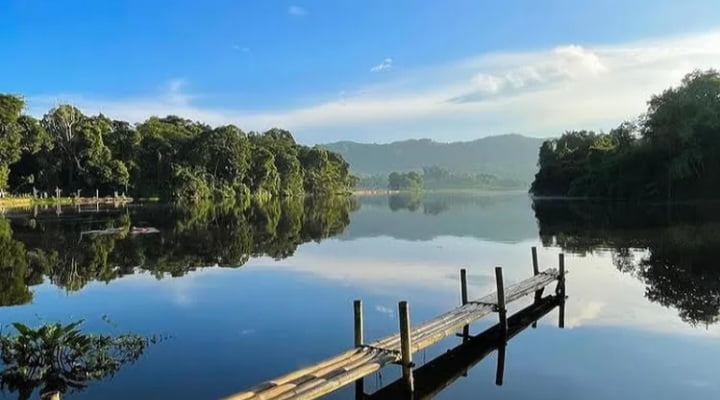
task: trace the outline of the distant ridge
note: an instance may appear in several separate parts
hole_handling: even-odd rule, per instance
[[[466,142],[441,143],[428,139],[414,139],[382,144],[359,143],[350,141],[342,141],[322,145],[328,149],[340,153],[349,163],[353,172],[362,175],[388,174],[393,171],[418,170],[425,166],[437,166],[457,172],[489,173],[502,178],[515,179],[530,183],[537,169],[538,150],[544,139],[527,137],[517,134],[506,134],[504,135],[490,136]]]

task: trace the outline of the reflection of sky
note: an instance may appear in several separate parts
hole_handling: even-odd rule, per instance
[[[370,340],[397,331],[397,300],[410,300],[412,321],[420,322],[459,304],[459,268],[468,267],[471,298],[494,291],[493,266],[503,266],[507,283],[519,281],[531,275],[530,247],[539,244],[535,239],[499,240],[443,235],[430,240],[399,240],[383,235],[325,240],[300,246],[293,257],[278,261],[267,258],[253,259],[240,269],[205,268],[182,277],[158,280],[147,273],[129,276],[107,283],[92,283],[79,292],[67,293],[48,284],[33,288],[36,294],[32,304],[0,309],[0,322],[86,319],[86,328],[143,333],[171,334],[172,339],[151,348],[137,364],[125,367],[114,379],[92,386],[77,398],[127,399],[138,398],[210,399],[228,394],[348,348],[352,342],[352,299],[364,299],[366,337]],[[718,327],[691,327],[680,320],[677,311],[646,300],[643,283],[615,268],[608,253],[585,257],[565,256],[568,271],[566,330],[557,329],[557,310],[550,313],[535,330],[524,331],[509,344],[504,387],[494,386],[495,362],[494,353],[438,396],[442,399],[482,398],[487,399],[595,399],[618,398],[657,399],[720,399]],[[415,356],[419,365],[459,342],[451,338]],[[391,367],[367,380],[369,391],[398,377],[397,368]],[[539,249],[541,268],[557,266],[557,248]],[[492,316],[474,325],[476,331],[494,322]],[[353,398],[350,389],[334,394],[330,398]],[[101,315],[108,315],[118,328],[100,322]],[[417,214],[417,218],[444,218],[440,216]]]

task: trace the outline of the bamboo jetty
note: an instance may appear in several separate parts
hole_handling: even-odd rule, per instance
[[[225,398],[224,400],[309,400],[323,396],[353,382],[358,382],[358,390],[362,389],[362,379],[390,364],[399,364],[402,368],[402,382],[406,392],[413,393],[415,388],[412,355],[462,330],[462,337],[469,338],[469,324],[495,312],[498,316],[498,329],[503,337],[507,337],[509,332],[506,305],[530,294],[534,294],[536,303],[541,300],[544,289],[556,281],[556,295],[565,298],[565,278],[564,255],[560,253],[558,267],[540,271],[537,259],[537,249],[532,247],[533,276],[515,284],[505,287],[502,268],[495,267],[496,287],[497,291],[475,300],[468,300],[466,270],[460,270],[460,281],[462,305],[410,329],[410,307],[405,300],[398,303],[400,332],[369,343],[364,343],[362,305],[360,300],[354,301],[354,348],[318,363],[260,384],[244,391]]]

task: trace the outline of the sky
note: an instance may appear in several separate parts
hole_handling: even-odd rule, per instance
[[[537,137],[556,136],[568,129],[609,129],[642,113],[650,96],[679,83],[683,75],[695,69],[720,68],[720,0],[603,0],[491,1],[469,0],[299,0],[295,1],[207,0],[106,1],[84,0],[0,0],[0,91],[24,95],[29,113],[38,117],[57,104],[72,103],[88,114],[103,113],[113,118],[139,122],[153,115],[174,114],[216,125],[235,124],[246,131],[279,127],[291,130],[300,142],[310,144],[347,140],[382,143],[411,138],[429,138],[444,142],[473,139],[496,134],[517,133]]]

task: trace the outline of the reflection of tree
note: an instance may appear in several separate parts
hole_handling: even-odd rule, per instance
[[[535,201],[534,207],[539,226],[541,238],[545,245],[557,245],[568,251],[584,254],[600,249],[611,250],[614,265],[621,271],[631,274],[646,283],[646,297],[665,306],[678,309],[681,319],[693,325],[716,323],[720,314],[720,211],[715,205],[662,206],[634,205],[623,203],[548,201]],[[642,253],[633,252],[634,249],[647,251]]]
[[[388,197],[388,205],[392,211],[396,211],[406,209],[413,212],[419,209],[422,205],[423,200],[423,196],[422,192],[401,192],[403,193],[393,194]]]
[[[57,323],[47,324],[35,329],[19,323],[12,324],[16,331],[14,335],[4,334],[0,335],[0,358],[4,367],[0,374],[0,389],[17,392],[19,400],[29,399],[38,388],[41,394],[47,394],[55,392],[64,393],[72,389],[78,390],[86,387],[90,381],[103,379],[113,375],[124,365],[135,361],[140,358],[148,345],[157,342],[157,337],[146,338],[132,334],[123,334],[118,336],[85,334],[79,331],[78,327],[82,321],[65,325]]]
[[[0,220],[0,305],[4,306],[11,305],[17,305],[27,303],[32,299],[32,294],[27,287],[28,267],[24,245],[20,242],[13,239],[10,224],[5,220]]]
[[[13,229],[5,218],[0,221],[0,305],[22,304],[31,301],[32,295],[28,287],[42,282],[43,276],[47,276],[52,283],[68,290],[79,290],[92,281],[109,281],[140,270],[149,272],[159,278],[166,276],[181,276],[197,268],[218,265],[222,267],[240,267],[251,257],[266,255],[278,259],[290,256],[300,244],[313,240],[317,241],[341,233],[349,223],[349,213],[358,207],[354,199],[347,197],[325,197],[316,199],[300,197],[251,202],[240,207],[232,204],[201,203],[189,208],[156,206],[138,207],[121,211],[79,214],[60,219],[40,216],[27,219],[12,219]],[[157,234],[133,235],[130,226],[151,226],[160,230]],[[105,231],[111,234],[80,235],[88,231]]]

